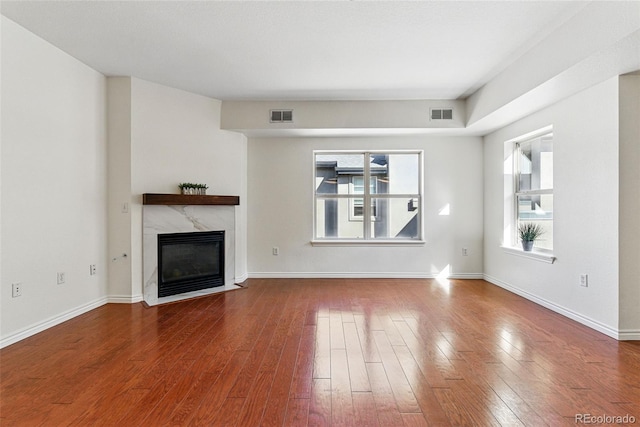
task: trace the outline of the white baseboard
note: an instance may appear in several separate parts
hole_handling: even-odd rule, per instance
[[[415,278],[432,279],[440,276],[436,273],[431,273],[417,272],[413,273],[391,272],[252,272],[248,274],[248,278],[339,278],[373,278],[390,279]],[[458,273],[447,276],[447,278],[454,279],[483,279],[483,274],[479,273]]]
[[[249,278],[249,274],[248,273],[244,273],[244,274],[235,277],[234,282],[234,283],[238,284],[242,283],[248,279]]]
[[[126,295],[109,295],[107,298],[107,302],[110,303],[117,303],[130,304],[137,303],[143,301],[143,297],[142,293],[137,295],[132,296]]]
[[[640,330],[620,330],[618,333],[618,340],[623,341],[640,341]]]
[[[284,278],[282,279],[289,278],[433,278],[434,274],[418,273],[382,273],[360,272],[252,272],[248,274],[249,278]]]
[[[106,296],[75,308],[66,311],[58,315],[54,316],[13,333],[0,339],[0,348],[3,348],[24,339],[71,319],[101,306],[108,302],[108,298]]]
[[[509,291],[566,317],[591,328],[608,336],[617,340],[631,340],[640,338],[640,331],[620,331],[602,323],[567,308],[561,306],[510,284],[485,274],[484,280]]]
[[[478,280],[484,280],[484,275],[481,273],[454,273],[447,276],[447,279],[459,279]]]

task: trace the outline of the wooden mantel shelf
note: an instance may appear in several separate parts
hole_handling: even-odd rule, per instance
[[[239,196],[206,195],[194,195],[172,194],[144,193],[143,196],[143,205],[239,205]]]

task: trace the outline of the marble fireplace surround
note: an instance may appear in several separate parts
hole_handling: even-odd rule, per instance
[[[206,196],[151,194],[143,194],[143,300],[150,306],[241,288],[234,283],[235,273],[235,205],[239,204],[239,198],[235,196]],[[225,231],[225,285],[216,287],[158,298],[158,245],[157,238],[158,234],[194,232],[203,231]]]

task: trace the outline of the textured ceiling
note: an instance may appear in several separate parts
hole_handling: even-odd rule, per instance
[[[455,99],[469,96],[583,7],[583,2],[398,2],[303,1],[299,2],[185,1],[56,1],[52,2],[2,1],[1,13],[93,68],[109,76],[128,75],[224,100],[275,100]]]

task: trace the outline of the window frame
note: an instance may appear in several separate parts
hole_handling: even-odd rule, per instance
[[[521,171],[522,145],[540,139],[550,136],[552,139],[551,144],[554,149],[554,135],[553,128],[550,126],[545,128],[519,137],[511,141],[512,147],[513,165],[512,214],[511,223],[512,229],[510,246],[505,248],[517,251],[522,251],[518,233],[518,228],[520,223],[519,214],[519,201],[520,197],[533,196],[554,195],[554,188],[549,188],[533,190],[520,190],[521,176]],[[533,253],[538,253],[546,257],[550,257],[552,263],[555,259],[553,256],[554,240],[552,235],[551,249],[535,247]],[[552,214],[551,221],[555,225],[554,217]]]
[[[392,150],[313,150],[312,155],[313,185],[312,198],[313,196],[312,237],[311,241],[312,245],[409,245],[424,244],[424,211],[423,207],[424,197],[424,151],[417,149],[400,150],[394,149]],[[362,155],[364,159],[362,181],[373,178],[370,166],[371,155],[378,154],[390,155],[399,154],[414,154],[418,156],[418,194],[387,194],[371,193],[370,185],[364,187],[364,194],[353,194],[350,189],[348,194],[328,194],[318,193],[316,189],[317,183],[317,155],[333,155]],[[416,238],[398,238],[388,237],[384,238],[371,236],[371,225],[378,219],[371,216],[371,205],[379,199],[402,199],[417,199],[417,207],[419,211],[417,215],[418,231]],[[353,208],[352,199],[363,199],[364,215],[355,220],[363,223],[363,238],[318,237],[317,225],[318,201],[332,199],[349,199],[349,221],[352,221]]]

